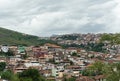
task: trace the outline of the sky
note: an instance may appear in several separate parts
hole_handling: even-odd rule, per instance
[[[0,27],[1,27],[13,30],[24,33],[33,35],[42,36],[47,36],[63,34],[76,33],[112,33],[116,33],[120,32],[120,8],[120,0],[0,0]]]

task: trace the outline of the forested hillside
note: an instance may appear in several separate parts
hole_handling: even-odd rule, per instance
[[[46,42],[53,43],[53,41],[49,40],[39,39],[39,37],[31,35],[29,35],[25,34],[10,30],[6,29],[0,27],[0,44],[14,45],[19,45],[17,44],[21,45],[19,44],[24,45],[38,45],[46,43]]]

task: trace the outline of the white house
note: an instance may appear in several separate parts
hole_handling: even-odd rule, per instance
[[[29,63],[25,63],[23,64],[27,67],[38,67],[42,65],[37,61],[31,61]]]
[[[9,47],[7,45],[3,45],[2,47],[1,45],[1,51],[5,52],[5,53],[9,51]]]

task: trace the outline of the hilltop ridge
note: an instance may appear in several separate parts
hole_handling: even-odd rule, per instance
[[[47,42],[48,44],[48,42],[53,43],[53,41],[46,39],[48,40],[42,39],[41,40],[38,36],[30,35],[26,34],[14,31],[0,27],[0,44],[14,45],[38,45],[43,44]]]

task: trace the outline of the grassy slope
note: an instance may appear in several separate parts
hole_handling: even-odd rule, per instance
[[[17,44],[21,45],[19,44],[26,45],[38,45],[43,44],[47,42],[51,42],[52,44],[52,41],[48,40],[40,40],[37,36],[27,35],[17,32],[6,29],[0,27],[0,44],[4,44],[15,45],[19,45]]]

